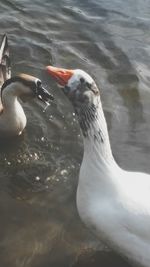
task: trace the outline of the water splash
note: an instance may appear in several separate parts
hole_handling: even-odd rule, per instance
[[[46,105],[45,106],[43,110],[43,112],[46,112],[47,108],[51,105],[50,104],[49,102],[45,102]]]

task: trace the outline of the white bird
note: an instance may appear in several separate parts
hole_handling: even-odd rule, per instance
[[[108,131],[106,121],[104,115],[100,97],[100,93],[93,79],[85,72],[81,70],[69,70],[47,66],[48,73],[63,87],[63,91],[72,103],[76,112],[83,135],[84,147],[84,154],[80,170],[76,201],[79,214],[83,222],[104,242],[110,247],[127,259],[135,266],[150,267],[150,175],[145,173],[125,171],[118,166],[113,157],[109,139]]]
[[[24,101],[30,100],[36,97],[44,102],[48,101],[53,99],[52,95],[45,89],[43,87],[41,82],[38,78],[25,74],[20,74],[14,77],[11,77],[11,73],[8,42],[6,34],[4,35],[1,42],[0,51],[0,137],[11,137],[16,136],[21,134],[24,129],[26,125],[26,116],[22,107],[18,100],[21,99]]]

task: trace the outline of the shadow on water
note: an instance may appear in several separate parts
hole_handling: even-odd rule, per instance
[[[71,267],[101,267],[99,266],[106,267],[112,266],[119,267],[123,266],[127,267],[129,267],[132,265],[130,265],[125,261],[117,255],[114,254],[116,253],[108,252],[101,252],[85,251],[77,260],[77,262]]]

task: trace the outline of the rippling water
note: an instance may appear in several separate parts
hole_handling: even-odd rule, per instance
[[[150,79],[149,71],[150,67],[150,0],[125,1],[117,0],[81,0],[49,0],[27,0],[1,0],[0,31],[0,38],[5,31],[8,35],[11,53],[13,75],[19,72],[26,72],[41,78],[54,94],[56,101],[44,114],[39,103],[29,103],[24,106],[28,119],[28,124],[23,136],[6,145],[1,144],[0,161],[0,266],[7,267],[71,267],[100,267],[125,267],[129,266],[124,260],[109,250],[92,235],[80,221],[76,210],[75,199],[79,168],[82,157],[83,147],[79,127],[70,104],[62,93],[44,71],[45,65],[50,64],[66,67],[79,68],[86,70],[94,77],[101,90],[102,99],[109,130],[114,156],[121,166],[128,169],[145,171],[150,173],[149,159],[150,149],[150,91],[149,87]]]

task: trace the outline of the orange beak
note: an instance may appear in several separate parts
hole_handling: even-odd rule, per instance
[[[61,68],[59,68],[51,66],[47,66],[46,69],[49,74],[61,85],[63,86],[67,85],[68,81],[72,76],[74,72],[75,71]]]

